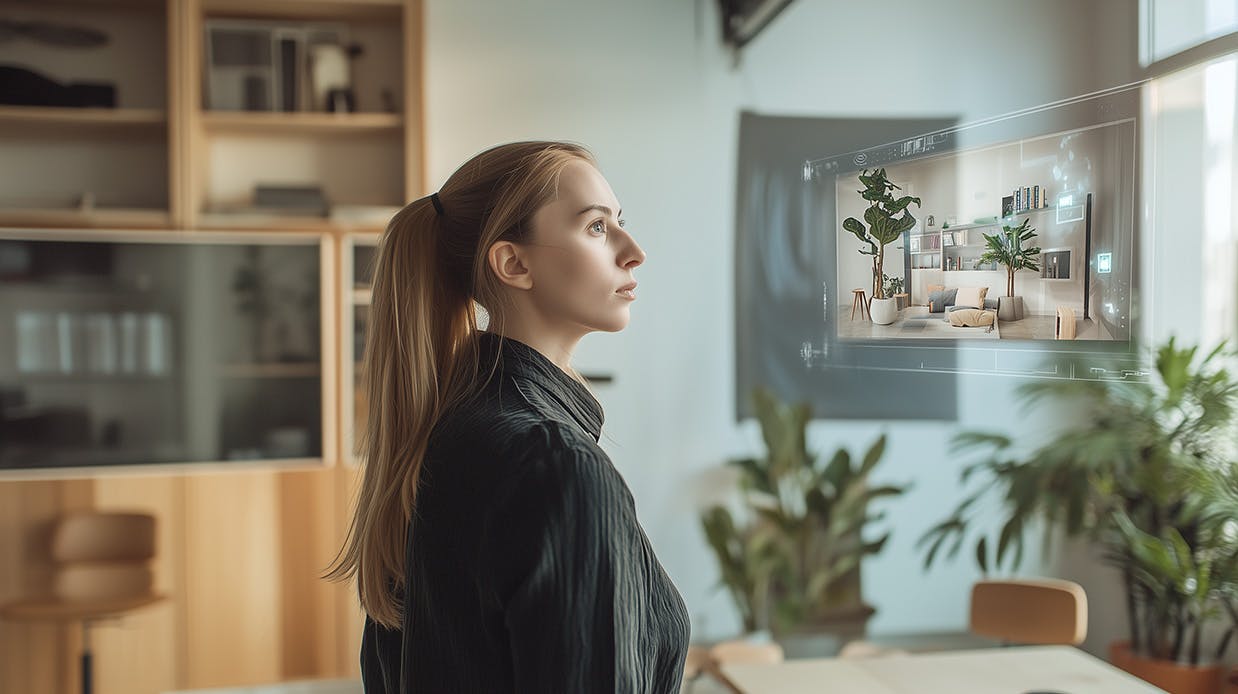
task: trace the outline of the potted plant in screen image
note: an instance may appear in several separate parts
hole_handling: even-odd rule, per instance
[[[730,591],[749,639],[772,634],[788,656],[831,656],[845,641],[862,636],[875,609],[863,601],[861,593],[861,560],[882,550],[890,534],[867,540],[864,532],[884,518],[884,512],[871,513],[870,502],[903,494],[905,486],[870,484],[870,475],[883,456],[886,437],[882,436],[857,460],[841,448],[827,461],[806,450],[806,430],[812,414],[808,404],[784,404],[763,388],[754,392],[755,407],[767,451],[765,458],[745,458],[728,461],[740,471],[740,489],[747,521],[739,525],[725,506],[712,506],[700,516],[704,533],[717,558],[721,574],[720,584]]]
[[[977,261],[981,264],[995,262],[1006,267],[1007,277],[1006,295],[999,298],[998,319],[1006,321],[1021,320],[1024,316],[1024,306],[1022,298],[1014,293],[1015,272],[1022,269],[1040,271],[1039,258],[1042,249],[1037,246],[1024,246],[1036,236],[1035,229],[1029,226],[1029,219],[1024,219],[1018,227],[1003,225],[1001,234],[983,234],[987,248]]]
[[[857,237],[866,246],[857,250],[860,254],[872,256],[872,297],[869,307],[870,316],[874,324],[887,325],[892,323],[898,314],[894,298],[887,296],[882,281],[886,247],[916,225],[916,218],[909,212],[909,204],[921,205],[920,197],[904,196],[896,199],[891,191],[902,189],[888,180],[884,167],[870,173],[866,168],[858,177],[865,189],[857,191],[870,204],[864,213],[864,222],[850,216],[843,221],[843,228]]]
[[[1054,534],[1084,539],[1120,576],[1129,631],[1127,638],[1109,645],[1112,663],[1175,694],[1215,694],[1221,690],[1222,660],[1238,634],[1238,410],[1238,384],[1222,365],[1238,356],[1224,344],[1200,359],[1196,347],[1179,348],[1172,338],[1157,350],[1150,381],[1058,379],[1030,382],[1020,389],[1028,402],[1048,398],[1056,407],[1072,402],[1092,413],[1085,425],[1073,427],[1024,457],[1011,454],[1012,440],[1001,434],[966,432],[955,437],[956,449],[979,448],[990,453],[962,471],[964,488],[971,480],[972,491],[945,520],[923,535],[926,569],[946,544],[953,555],[968,534],[977,535],[975,554],[983,572],[1004,564],[1017,569],[1023,553],[1024,532],[1034,526],[1044,528],[1045,555]],[[977,510],[977,501],[992,494],[1002,501],[1000,530],[992,543],[985,514]]]

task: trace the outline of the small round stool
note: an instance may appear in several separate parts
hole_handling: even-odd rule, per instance
[[[851,320],[854,320],[855,313],[857,306],[860,310],[862,319],[867,317],[866,315],[868,310],[865,290],[860,288],[853,289],[853,301],[851,315]]]

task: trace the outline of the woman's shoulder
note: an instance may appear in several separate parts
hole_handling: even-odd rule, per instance
[[[517,486],[539,497],[542,490],[557,494],[566,493],[588,498],[598,496],[615,497],[630,504],[632,497],[624,480],[606,453],[586,434],[570,424],[548,418],[530,426],[521,438],[513,443],[515,450],[513,475],[517,480]]]

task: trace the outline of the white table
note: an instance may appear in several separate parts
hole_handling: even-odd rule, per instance
[[[309,679],[261,685],[171,691],[163,694],[362,694],[363,689],[361,680],[341,679]]]
[[[735,685],[748,694],[811,694],[822,693],[893,694],[1028,694],[1039,691],[1066,694],[1165,694],[1161,690],[1078,649],[1065,646],[1028,646],[897,656],[849,659],[832,658],[789,660],[779,664],[723,666],[722,671]]]

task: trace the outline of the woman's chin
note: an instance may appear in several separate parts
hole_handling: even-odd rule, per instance
[[[624,309],[621,314],[599,323],[597,330],[607,332],[617,332],[625,329],[630,321],[630,316],[628,310]]]

